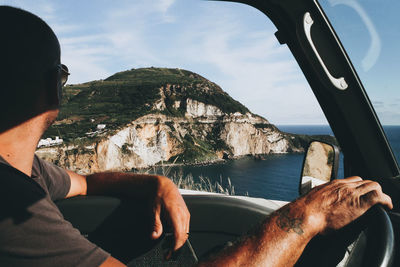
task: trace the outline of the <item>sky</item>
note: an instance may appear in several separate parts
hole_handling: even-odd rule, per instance
[[[195,0],[121,0],[117,1],[97,0],[71,0],[67,1],[53,0],[0,0],[0,4],[5,4],[23,8],[43,18],[54,30],[60,41],[62,52],[62,62],[70,68],[69,84],[88,82],[106,78],[117,72],[134,68],[149,67],[165,67],[186,69],[195,72],[216,83],[234,98],[246,106],[253,112],[264,117],[274,124],[328,124],[307,82],[288,48],[279,44],[274,35],[276,28],[265,15],[251,7],[236,3]],[[400,7],[396,0],[386,0],[399,8],[374,0],[323,0],[323,4],[350,55],[383,124],[400,125],[400,94],[398,90],[399,79],[396,70],[400,57],[395,48],[399,47],[399,29],[392,26],[390,30],[380,18],[392,19],[394,24],[400,27],[395,13]],[[364,32],[364,38],[355,37],[354,31]]]

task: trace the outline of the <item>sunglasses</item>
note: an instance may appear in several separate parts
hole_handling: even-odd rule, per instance
[[[66,65],[62,64],[58,65],[58,66],[61,73],[60,79],[61,85],[62,86],[64,86],[66,83],[68,79],[68,77],[70,74],[68,70],[68,67]]]

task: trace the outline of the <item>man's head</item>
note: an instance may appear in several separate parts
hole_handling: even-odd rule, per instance
[[[51,110],[57,110],[60,104],[61,90],[61,80],[62,72],[60,62],[60,46],[57,37],[48,25],[38,17],[30,13],[23,10],[7,6],[0,6],[0,101],[0,133],[15,126],[44,112]]]

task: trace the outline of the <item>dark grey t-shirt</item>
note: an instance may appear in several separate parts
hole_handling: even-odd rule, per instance
[[[31,178],[9,165],[4,159],[0,157],[0,266],[39,266],[43,267],[50,266],[60,267],[65,266],[100,266],[110,255],[82,236],[79,231],[66,221],[53,201],[65,198],[70,188],[70,180],[68,174],[62,169],[35,156]]]

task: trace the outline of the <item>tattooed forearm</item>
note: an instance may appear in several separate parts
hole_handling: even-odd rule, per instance
[[[292,230],[299,235],[302,235],[304,232],[302,228],[303,219],[302,217],[298,218],[292,218],[290,214],[290,209],[286,207],[285,207],[278,211],[278,216],[276,222],[277,226],[286,232],[290,232]]]

